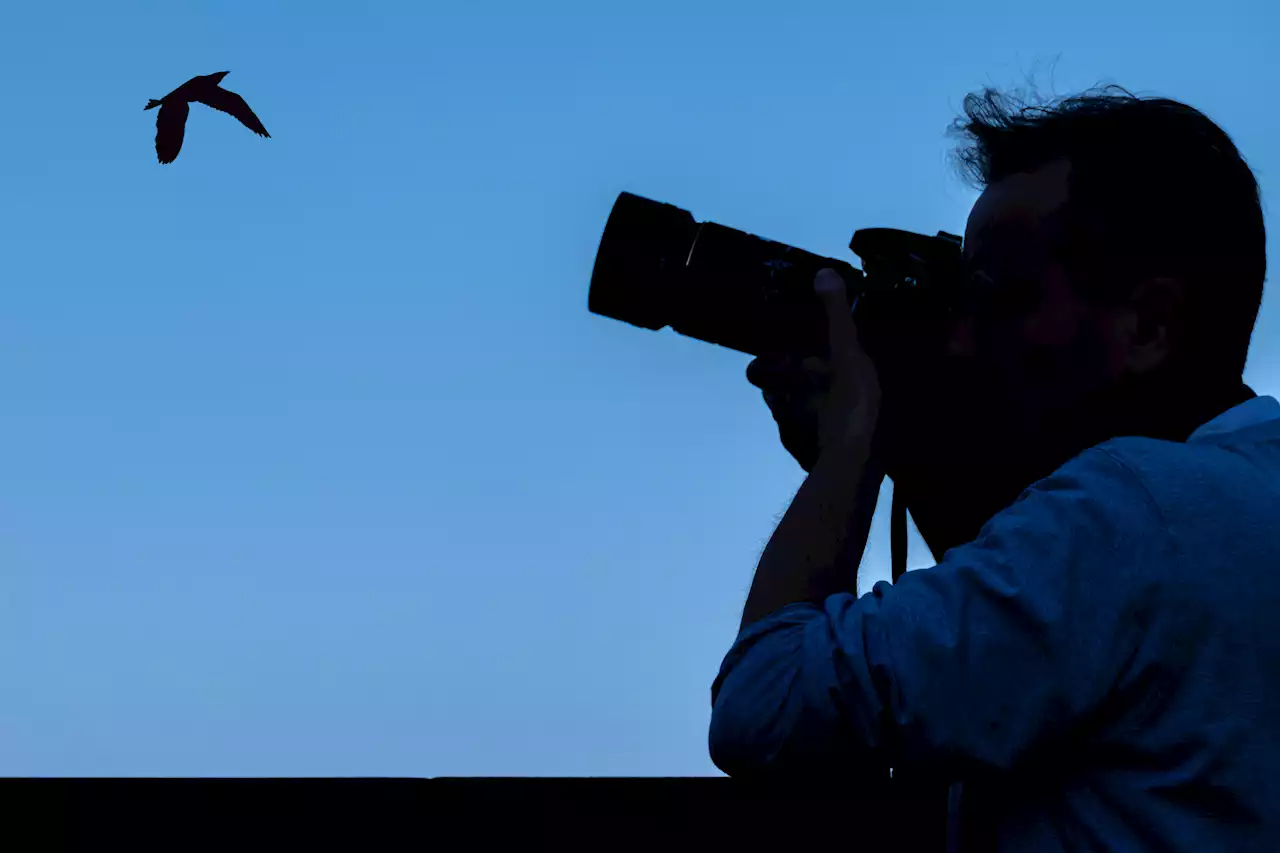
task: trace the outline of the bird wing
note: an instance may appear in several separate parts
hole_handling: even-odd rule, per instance
[[[265,127],[240,95],[220,87],[214,87],[211,91],[203,92],[194,99],[208,106],[233,116],[251,130],[264,137],[271,137]]]
[[[170,163],[175,160],[183,144],[186,121],[190,110],[186,101],[164,102],[158,110],[155,143],[159,163]]]

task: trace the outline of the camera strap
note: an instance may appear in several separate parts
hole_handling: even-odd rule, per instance
[[[906,516],[906,506],[905,501],[900,491],[895,484],[892,497],[890,525],[891,555],[891,580],[895,585],[899,578],[905,573],[908,546],[907,539]]]

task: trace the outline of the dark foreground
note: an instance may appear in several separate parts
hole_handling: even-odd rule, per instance
[[[608,849],[663,846],[670,849],[818,851],[833,843],[843,850],[943,851],[946,792],[911,788],[902,784],[824,788],[750,784],[725,778],[507,778],[85,779],[0,779],[0,813],[9,839],[26,838],[27,849],[137,849],[142,845],[181,850],[212,844],[224,849],[303,849],[303,845],[391,845],[454,850],[493,849],[497,846]]]

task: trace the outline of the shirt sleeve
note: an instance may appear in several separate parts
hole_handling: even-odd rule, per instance
[[[729,651],[713,684],[709,747],[714,764],[731,776],[795,772],[808,774],[909,766],[949,781],[976,769],[1007,769],[1034,748],[1045,745],[1099,707],[1135,656],[1148,615],[1143,589],[1174,556],[1160,512],[1139,478],[1103,445],[1084,452],[1024,492],[1014,504],[990,519],[974,542],[949,550],[937,566],[905,573],[895,585],[882,580],[860,598],[846,592],[830,596],[823,604],[793,603],[744,628]]]

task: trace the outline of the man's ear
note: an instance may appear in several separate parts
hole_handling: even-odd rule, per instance
[[[1167,362],[1177,341],[1179,325],[1185,321],[1184,312],[1185,297],[1183,281],[1166,277],[1154,277],[1141,281],[1135,286],[1125,307],[1127,336],[1124,365],[1129,373],[1136,376],[1146,375]]]

